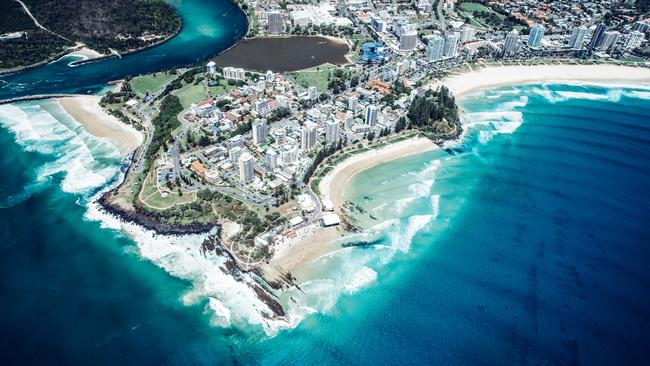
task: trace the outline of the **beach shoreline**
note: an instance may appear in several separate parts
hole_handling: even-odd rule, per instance
[[[480,90],[510,85],[517,85],[540,82],[549,83],[565,83],[578,82],[582,85],[611,85],[637,87],[647,83],[650,87],[650,69],[615,65],[542,65],[518,66],[494,66],[450,76],[436,83],[429,84],[429,88],[445,85],[453,92],[457,100]],[[417,136],[355,155],[337,164],[320,182],[319,189],[322,198],[327,198],[331,200],[337,213],[342,214],[341,209],[344,203],[344,192],[354,177],[363,171],[390,161],[434,150],[439,147],[429,139]],[[298,282],[309,272],[308,264],[319,257],[340,248],[336,241],[349,233],[341,228],[321,228],[305,235],[288,246],[284,245],[269,262],[262,266],[263,272],[272,279],[277,278],[280,272],[290,273],[297,277]]]
[[[104,111],[99,104],[101,96],[76,96],[72,97],[57,98],[57,100],[65,111],[84,127],[86,131],[93,136],[107,140],[119,149],[121,153],[125,155],[131,152],[141,145],[143,141],[143,134],[131,126],[124,124],[115,117]]]
[[[340,210],[344,202],[343,197],[346,185],[348,185],[352,178],[363,171],[384,163],[409,156],[434,150],[438,148],[431,140],[420,136],[416,136],[407,139],[361,153],[353,156],[341,162],[321,180],[319,187],[322,197],[330,199],[334,205],[336,211],[340,214]]]
[[[650,84],[650,68],[636,67],[606,64],[598,65],[517,65],[491,66],[450,76],[440,81],[428,85],[432,87],[438,87],[444,85],[452,92],[457,99],[469,94],[485,89],[511,85],[518,85],[543,82],[548,83],[561,83],[578,82],[582,85],[614,85],[639,86],[639,84]]]

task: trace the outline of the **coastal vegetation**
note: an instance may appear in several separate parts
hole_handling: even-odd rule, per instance
[[[459,133],[461,129],[460,119],[458,113],[458,109],[453,94],[444,85],[437,90],[428,90],[422,94],[415,97],[409,107],[407,115],[410,121],[411,126],[418,129],[431,137],[435,140],[447,135]]]
[[[168,95],[161,101],[160,110],[157,116],[153,119],[154,131],[150,144],[147,151],[147,157],[151,157],[158,153],[160,149],[166,150],[167,144],[172,138],[172,131],[180,126],[180,122],[177,117],[183,108],[178,97],[172,95]]]
[[[78,42],[101,53],[109,54],[113,52],[121,53],[142,48],[162,41],[170,37],[180,30],[182,23],[181,18],[170,5],[161,0],[24,0],[23,2],[38,22],[51,33],[36,26],[35,22],[27,15],[20,4],[15,1],[4,1],[0,7],[0,34],[10,32],[22,32],[22,37],[3,41],[0,53],[0,67],[5,68],[28,65],[45,60],[71,49]]]

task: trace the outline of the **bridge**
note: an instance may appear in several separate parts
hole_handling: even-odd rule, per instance
[[[19,102],[39,100],[57,98],[71,97],[88,96],[81,94],[40,94],[38,95],[32,95],[13,98],[2,100],[0,100],[0,105],[15,103]]]

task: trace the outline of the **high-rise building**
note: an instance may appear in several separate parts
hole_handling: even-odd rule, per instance
[[[605,24],[601,23],[597,25],[596,29],[595,29],[589,44],[589,48],[594,49],[598,47],[601,41],[602,36],[606,29],[606,28]]]
[[[316,99],[318,95],[317,90],[317,88],[313,86],[310,86],[308,89],[308,98],[311,99]]]
[[[581,26],[573,29],[568,45],[570,48],[578,50],[582,48],[582,46],[583,42],[588,30],[585,26]]]
[[[612,30],[610,31],[606,31],[602,34],[601,39],[596,48],[601,51],[607,51],[611,48],[615,48],[615,46],[618,41],[620,37],[620,32]]]
[[[535,25],[530,28],[530,30],[528,40],[528,45],[533,48],[536,48],[540,46],[545,31],[545,27],[541,25]]]
[[[336,120],[332,119],[326,122],[325,129],[326,141],[327,143],[331,143],[337,141],[339,137],[339,124]]]
[[[353,115],[352,111],[347,111],[345,116],[344,123],[344,127],[345,129],[349,129],[352,127],[353,123]]]
[[[266,82],[268,82],[270,83],[274,81],[274,75],[272,71],[270,70],[269,69],[266,73]]]
[[[373,30],[378,33],[382,33],[386,32],[386,23],[381,17],[377,16],[373,16],[372,19],[371,23]]]
[[[461,29],[460,38],[460,42],[463,43],[470,41],[473,39],[476,31],[474,27],[469,26],[465,26]]]
[[[626,49],[627,48],[632,49],[640,47],[644,40],[644,34],[640,31],[634,31],[629,34],[625,44]]]
[[[315,146],[317,129],[315,125],[310,122],[306,122],[304,126],[302,127],[301,132],[301,149],[305,151],[309,151]]]
[[[516,49],[518,44],[519,32],[515,29],[511,30],[506,36],[504,40],[503,48],[504,56],[506,56],[512,54]]]
[[[223,71],[223,74],[224,78],[229,79],[243,80],[245,77],[245,70],[241,68],[229,67],[224,67],[222,73]]]
[[[368,105],[365,110],[365,116],[364,121],[366,125],[374,126],[376,124],[377,120],[377,110],[376,106],[372,105]]]
[[[348,109],[355,112],[358,104],[358,97],[354,95],[348,98]]]
[[[211,61],[207,63],[207,70],[208,74],[212,75],[212,76],[216,75],[217,70],[216,69],[216,63],[213,61]]]
[[[456,57],[457,53],[458,43],[460,36],[458,33],[453,33],[453,34],[445,36],[445,42],[443,52],[443,57],[448,58]]]
[[[645,21],[643,21],[639,20],[634,23],[631,30],[634,31],[638,31],[644,33],[650,31],[650,25],[647,20]]]
[[[436,61],[442,59],[444,51],[445,39],[439,35],[435,35],[431,38],[430,38],[426,48],[426,57],[428,61]]]
[[[238,161],[239,157],[243,154],[244,150],[242,147],[236,146],[231,148],[230,147],[228,154],[229,159],[233,164]]]
[[[268,166],[272,169],[275,169],[277,166],[277,159],[278,153],[273,149],[268,149],[266,152],[266,162]]]
[[[284,23],[282,13],[273,11],[268,13],[268,34],[282,34],[284,31]]]
[[[253,141],[255,145],[259,145],[265,142],[267,138],[268,134],[268,128],[267,124],[265,120],[257,119],[252,125],[252,129]]]
[[[252,181],[254,178],[254,158],[250,153],[246,152],[240,156],[238,160],[239,164],[239,172],[241,181],[245,183]]]
[[[400,50],[404,50],[406,51],[415,49],[417,45],[417,32],[414,30],[411,30],[404,32],[399,36],[400,42],[399,48]]]

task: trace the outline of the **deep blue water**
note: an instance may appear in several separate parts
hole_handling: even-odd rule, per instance
[[[89,94],[96,93],[104,88],[107,82],[123,78],[177,67],[193,65],[204,61],[230,47],[240,40],[247,33],[247,20],[245,14],[230,0],[167,0],[177,10],[184,22],[181,33],[162,45],[117,59],[111,59],[72,68],[68,66],[69,58],[21,73],[0,76],[0,100],[35,94]]]
[[[93,172],[78,170],[63,156],[86,153],[84,149],[70,147],[81,137],[93,157],[115,167],[119,162],[107,147],[87,136],[58,131],[63,142],[53,139],[39,145],[29,131],[45,135],[58,122],[36,112],[15,123],[2,116],[0,167],[6,178],[0,181],[0,313],[0,357],[4,364],[305,364],[604,364],[647,364],[650,354],[650,282],[649,213],[650,175],[650,94],[643,90],[553,85],[537,85],[494,89],[464,99],[464,119],[470,129],[454,155],[439,150],[395,161],[358,174],[347,194],[377,216],[374,232],[384,247],[352,250],[313,265],[321,278],[316,292],[316,279],[303,285],[304,292],[324,299],[350,279],[343,277],[365,267],[377,277],[357,290],[337,293],[335,303],[304,319],[295,329],[283,331],[271,339],[242,330],[210,326],[211,315],[202,302],[186,306],[181,299],[194,284],[176,278],[140,256],[136,244],[124,235],[85,218],[87,200],[92,190],[74,184]],[[29,112],[38,105],[55,108],[44,102],[20,106]],[[65,180],[75,174],[81,179]]]

